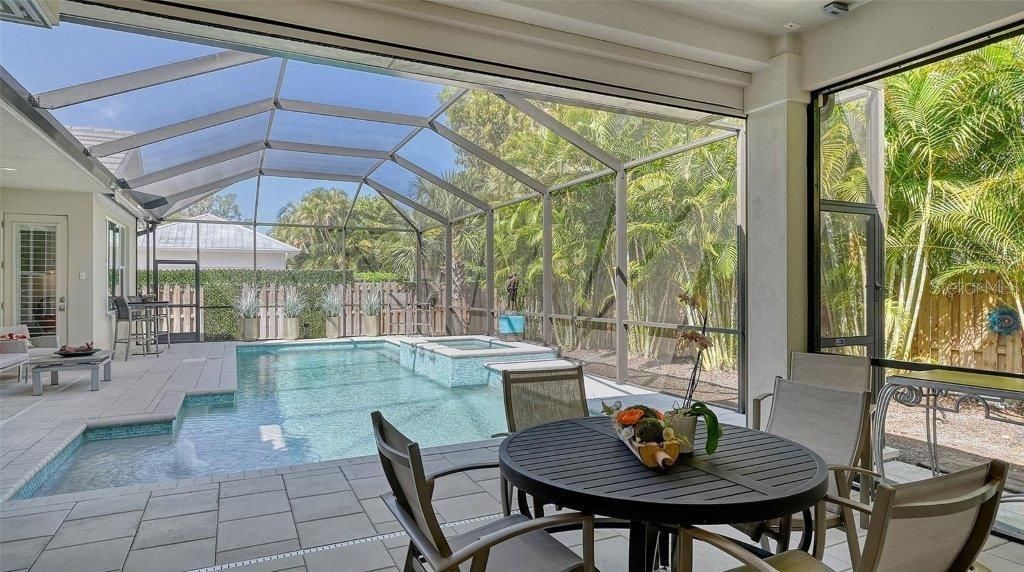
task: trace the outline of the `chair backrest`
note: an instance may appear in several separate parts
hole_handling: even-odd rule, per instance
[[[112,299],[114,303],[116,312],[116,320],[130,320],[131,314],[126,298],[122,296],[114,296]]]
[[[1007,463],[996,460],[976,467],[926,480],[903,484],[879,486],[862,557],[857,572],[882,572],[912,570],[934,570],[967,571],[983,548],[994,522],[1007,473]]]
[[[870,358],[865,357],[818,353],[791,352],[789,380],[853,391],[871,391],[871,369]]]
[[[866,391],[851,391],[787,380],[777,376],[771,413],[766,430],[769,433],[790,439],[807,447],[817,453],[830,465],[851,465],[860,451],[870,400],[870,393]]]
[[[509,430],[517,431],[545,423],[580,417],[587,417],[589,413],[586,400],[584,379],[582,366],[568,368],[520,370],[504,370],[502,375],[506,416]]]
[[[418,444],[409,439],[386,420],[379,411],[372,411],[371,418],[380,460],[385,474],[398,505],[412,518],[419,532],[408,531],[410,538],[424,538],[433,545],[442,558],[450,556],[451,550],[437,521],[431,502],[432,490],[427,483]]]

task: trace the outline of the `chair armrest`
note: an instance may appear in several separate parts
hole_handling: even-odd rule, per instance
[[[871,515],[873,509],[871,506],[846,498],[829,494],[824,498],[825,502],[840,505],[866,514]]]
[[[509,432],[500,432],[491,435],[491,438],[505,437],[511,435],[511,433]]]
[[[831,471],[835,471],[852,472],[881,479],[882,475],[874,471],[863,468],[843,465],[829,465],[828,468]]]
[[[773,393],[764,393],[752,398],[750,416],[751,428],[757,430],[761,430],[761,406],[763,401],[768,398],[773,396]]]
[[[745,565],[759,572],[778,572],[777,569],[762,560],[758,559],[754,555],[722,536],[699,528],[691,527],[679,528],[679,534],[688,536],[711,545],[723,551],[741,562]]]
[[[434,482],[437,478],[472,470],[492,468],[498,468],[499,465],[497,461],[470,463],[442,469],[426,475],[426,483],[432,487]]]
[[[538,530],[570,524],[579,523],[585,524],[594,522],[592,516],[579,513],[572,513],[547,516],[524,521],[484,536],[456,551],[449,557],[437,563],[436,569],[442,570],[455,569],[462,563],[475,557],[480,553],[514,537]]]

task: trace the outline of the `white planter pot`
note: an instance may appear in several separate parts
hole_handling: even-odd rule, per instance
[[[300,318],[292,318],[284,317],[284,338],[287,340],[297,340],[300,336]]]
[[[374,337],[378,336],[380,332],[379,323],[379,316],[368,316],[364,315],[362,318],[363,331],[363,335],[369,337]]]
[[[675,433],[677,438],[682,441],[681,454],[688,454],[693,452],[697,417],[689,416],[684,416],[680,417],[673,417],[668,426],[672,428]]]
[[[326,337],[331,339],[341,338],[342,327],[341,318],[338,316],[328,316],[325,323],[326,333]]]
[[[258,337],[259,332],[258,323],[258,318],[240,318],[240,336],[242,341],[248,342],[255,341]]]

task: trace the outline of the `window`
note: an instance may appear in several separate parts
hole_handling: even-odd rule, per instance
[[[817,95],[814,105],[817,132],[815,182],[816,295],[812,346],[817,349],[911,362],[1011,373],[1024,371],[1019,323],[1024,304],[1024,235],[1020,221],[1024,199],[1019,182],[1024,153],[1021,111],[1024,100],[1024,36],[1016,36],[856,85],[837,87]]]
[[[106,235],[107,239],[106,256],[106,269],[108,285],[108,310],[114,311],[113,296],[125,296],[125,254],[124,247],[125,227],[111,220],[107,220]]]

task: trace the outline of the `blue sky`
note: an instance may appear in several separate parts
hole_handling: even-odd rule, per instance
[[[0,26],[0,64],[30,92],[37,93],[218,52],[220,48],[100,28],[64,23],[52,30],[2,22]],[[147,130],[273,96],[281,60],[270,59],[56,110],[53,114],[67,126],[113,129],[136,132]],[[357,70],[290,60],[280,97],[417,115],[429,115],[438,105],[443,85]],[[397,126],[305,116],[282,121],[281,133],[291,141],[386,149],[399,141],[408,129]],[[156,144],[143,151],[144,162],[151,171],[238,146],[260,129],[239,121],[239,131],[229,134],[216,128]],[[354,192],[354,185],[337,182],[273,178],[273,188],[261,187],[260,219],[275,218],[279,209],[311,188],[328,185]],[[443,140],[439,142],[425,134],[412,142],[407,153],[436,174],[455,168],[455,148]],[[252,212],[256,179],[235,184],[224,191],[236,193],[244,212]],[[278,136],[276,121],[273,136]]]

